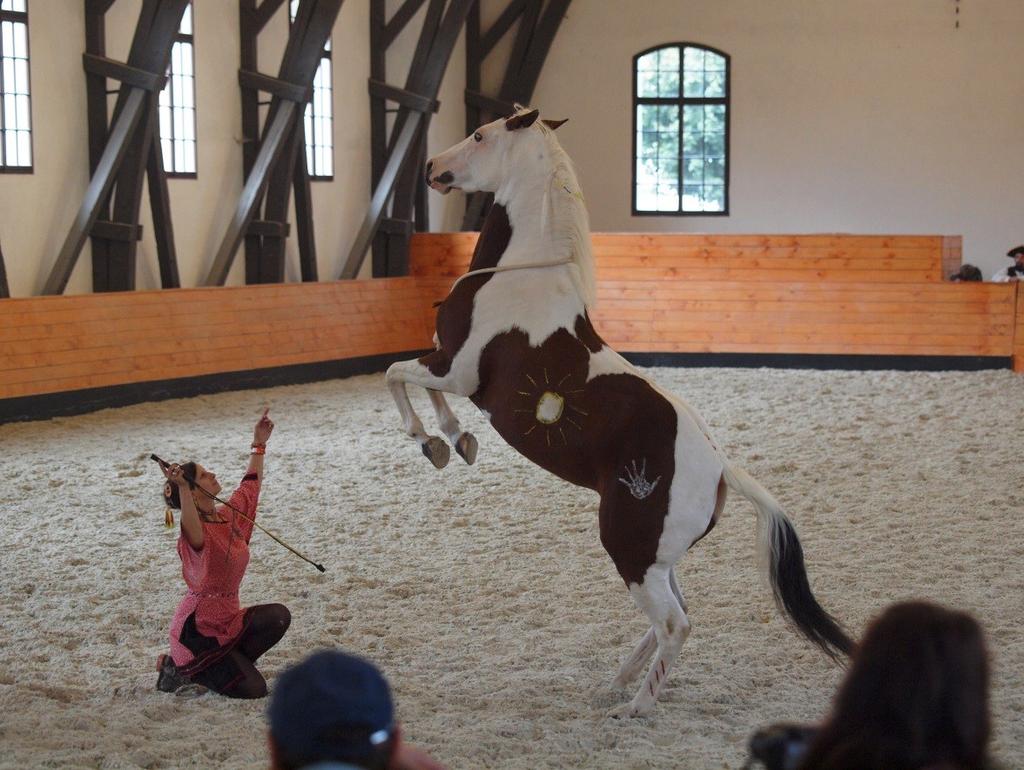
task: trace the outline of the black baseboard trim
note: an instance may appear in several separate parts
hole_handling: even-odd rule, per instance
[[[380,372],[396,361],[412,359],[427,354],[429,350],[403,352],[234,372],[228,372],[185,378],[162,380],[5,399],[0,399],[0,424],[7,422],[38,420],[86,413],[107,408],[229,391],[262,388],[327,380]]]
[[[0,399],[0,423],[37,420],[81,414],[107,408],[229,391],[262,388],[327,380],[384,371],[392,362],[419,357],[431,351],[419,350],[321,362],[138,383],[5,399]],[[676,367],[700,367],[787,368],[833,370],[973,371],[1012,368],[1011,357],[845,355],[713,353],[654,353],[623,353],[626,359],[639,366]]]
[[[970,371],[1012,368],[1012,358],[992,356],[930,356],[882,355],[722,353],[654,353],[623,353],[624,357],[635,365],[655,367],[692,367],[783,368],[833,370]]]

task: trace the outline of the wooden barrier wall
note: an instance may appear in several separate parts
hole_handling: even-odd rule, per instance
[[[0,399],[330,360],[429,348],[433,329],[432,297],[412,277],[377,280],[186,289],[7,299],[0,301]]]
[[[725,235],[596,233],[592,235],[592,249],[598,265],[598,280],[764,281],[891,282],[939,281],[959,268],[960,236],[760,235]],[[460,276],[467,269],[477,233],[414,234],[410,267],[411,275]]]
[[[1014,357],[1015,369],[1024,372],[1024,286],[1008,284],[951,284],[941,279],[952,267],[950,254],[959,250],[959,239],[936,236],[726,236],[597,234],[593,238],[599,266],[599,301],[594,322],[608,343],[622,351],[657,352],[789,353]],[[467,270],[476,233],[414,235],[409,278],[6,299],[0,301],[0,400],[39,395],[422,350],[431,346],[435,301],[445,297],[454,277]]]
[[[937,236],[594,234],[591,241],[598,266],[599,301],[592,318],[599,332],[610,345],[622,351],[967,356],[1009,356],[1013,355],[1016,297],[1014,286],[987,283],[955,284],[942,280],[946,272],[956,272],[951,260],[959,256],[960,238]],[[410,257],[411,274],[421,277],[461,275],[468,268],[476,233],[415,234]]]
[[[1014,341],[1013,365],[1014,371],[1024,373],[1024,282],[1018,282],[1016,288],[1016,325]]]

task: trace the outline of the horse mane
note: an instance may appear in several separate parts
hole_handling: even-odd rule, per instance
[[[546,191],[545,212],[556,259],[569,257],[573,260],[575,284],[586,307],[590,308],[596,306],[596,266],[591,247],[589,220],[585,202],[573,163],[556,138],[553,131],[539,121],[533,125],[539,128],[547,144],[552,162],[552,174]]]

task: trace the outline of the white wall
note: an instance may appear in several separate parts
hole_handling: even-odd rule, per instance
[[[533,102],[549,117],[570,117],[558,134],[578,167],[595,231],[936,233],[964,235],[964,260],[980,266],[986,276],[1007,264],[1006,250],[1024,241],[1024,66],[1019,59],[1024,32],[1023,0],[970,0],[960,3],[960,28],[956,30],[953,0],[720,0],[646,0],[636,3],[613,0],[577,0],[571,6],[542,73]],[[726,217],[631,217],[630,208],[632,55],[648,47],[678,41],[699,42],[730,53],[732,82],[730,215]]]
[[[0,238],[12,297],[39,294],[85,195],[88,179],[85,79],[80,59],[84,46],[84,23],[81,0],[29,0],[34,174],[0,174]],[[198,179],[168,179],[181,282],[185,286],[199,285],[204,281],[239,199],[242,183],[238,10],[237,0],[204,0],[195,3]],[[369,129],[369,0],[345,0],[333,30],[335,180],[311,184],[320,280],[336,279],[369,206],[370,188]],[[448,146],[464,135],[462,101],[464,46],[460,39],[438,96],[446,107],[434,117],[427,140],[433,152]],[[118,0],[107,15],[107,56],[124,61],[127,56],[142,0]],[[143,199],[141,219],[144,230],[137,263],[137,285],[139,289],[159,288],[159,272],[147,194]],[[276,76],[288,30],[286,2],[260,36],[260,71]],[[388,81],[403,86],[422,21],[422,11],[389,52]],[[86,242],[65,293],[88,293],[92,287],[90,245]],[[299,279],[298,251],[294,225],[286,249],[286,278]],[[244,251],[238,250],[227,284],[244,284]],[[444,212],[438,207],[430,214],[433,227],[442,227]],[[371,268],[367,257],[364,274]]]
[[[546,116],[572,119],[558,133],[578,166],[596,231],[939,233],[964,235],[964,258],[988,274],[1007,264],[1005,250],[1024,241],[1024,76],[1018,53],[1024,34],[1024,0],[977,0],[961,3],[960,29],[956,30],[953,0],[719,0],[575,0],[559,31],[532,101]],[[644,48],[675,41],[693,41],[722,49],[732,56],[731,179],[729,217],[633,217],[630,213],[631,56]],[[13,297],[38,294],[83,199],[88,179],[84,74],[80,65],[85,33],[80,0],[29,0],[35,174],[0,174],[0,238]],[[204,280],[237,202],[242,185],[237,2],[230,0],[196,2],[198,180],[169,180],[181,278],[188,287]],[[336,278],[369,204],[368,0],[344,0],[334,31],[335,179],[312,184],[320,279]],[[464,136],[464,47],[460,39],[440,88],[441,112],[434,116],[427,145],[434,154]],[[108,56],[124,59],[142,0],[118,0],[108,16]],[[288,25],[283,8],[261,36],[260,69],[275,76]],[[138,287],[155,289],[160,283],[147,200],[143,204],[144,239],[139,250]],[[389,82],[403,86],[423,9],[389,55]],[[461,219],[461,195],[430,196],[432,227],[456,230]],[[68,294],[92,290],[88,243],[71,278]],[[497,87],[511,34],[485,68],[485,89]],[[299,277],[294,233],[287,247],[287,280]],[[484,0],[483,18],[489,24],[505,1]],[[242,284],[244,256],[239,251],[228,283]]]

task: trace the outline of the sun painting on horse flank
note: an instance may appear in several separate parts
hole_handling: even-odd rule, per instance
[[[534,419],[523,432],[523,436],[527,436],[539,427],[543,427],[548,446],[552,446],[551,439],[551,431],[556,429],[563,446],[569,446],[569,440],[565,431],[568,426],[582,432],[582,426],[577,420],[587,417],[588,413],[572,403],[572,396],[583,393],[585,389],[564,390],[562,386],[572,377],[572,373],[565,374],[557,383],[552,386],[546,366],[543,370],[543,387],[529,374],[524,375],[532,390],[517,390],[516,394],[522,397],[528,406],[512,410],[517,414],[532,415]],[[534,405],[531,409],[529,403]],[[575,413],[575,418],[570,413]]]
[[[650,628],[622,662],[613,684],[622,688],[648,670],[633,698],[613,712],[614,717],[649,714],[691,628],[674,568],[692,544],[706,535],[721,514],[729,488],[751,501],[757,513],[759,554],[777,604],[803,634],[833,657],[851,651],[853,642],[811,594],[796,532],[772,496],[745,472],[727,461],[698,413],[683,400],[662,390],[604,343],[592,325],[588,310],[596,303],[596,280],[585,201],[571,162],[553,132],[563,121],[540,121],[538,111],[519,107],[512,116],[494,121],[426,163],[426,182],[443,195],[454,189],[494,192],[494,200],[476,245],[469,271],[458,279],[437,310],[435,350],[421,359],[394,363],[385,376],[408,433],[437,468],[447,465],[451,445],[467,463],[476,462],[478,439],[462,429],[444,394],[467,396],[486,415],[499,435],[526,458],[566,481],[595,490],[599,497],[598,517],[601,541]],[[444,438],[426,432],[407,395],[407,384],[426,387]]]

